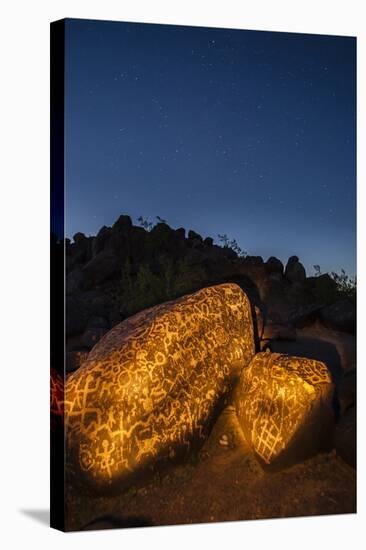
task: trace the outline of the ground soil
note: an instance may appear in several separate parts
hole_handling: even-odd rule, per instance
[[[334,450],[316,456],[278,472],[264,471],[252,454],[241,434],[233,409],[228,407],[220,416],[209,438],[199,453],[189,458],[182,464],[153,477],[143,485],[133,487],[117,496],[109,497],[85,497],[75,488],[69,486],[67,498],[67,530],[93,529],[199,523],[332,514],[356,513],[356,472],[338,456]]]

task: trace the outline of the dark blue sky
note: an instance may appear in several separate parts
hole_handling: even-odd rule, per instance
[[[355,199],[356,42],[354,38],[252,31],[77,20],[66,20],[66,232],[71,237],[77,230],[94,235],[102,225],[111,225],[121,213],[129,214],[135,222],[140,215],[153,221],[158,214],[173,227],[192,228],[207,237],[225,233],[250,254],[266,257],[274,255],[285,261],[290,255],[297,254],[311,273],[313,264],[319,264],[323,272],[344,269],[350,274],[355,274]]]

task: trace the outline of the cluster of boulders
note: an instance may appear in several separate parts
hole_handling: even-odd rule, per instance
[[[356,314],[355,301],[340,294],[333,278],[327,274],[307,278],[306,270],[297,256],[291,256],[285,266],[277,257],[271,257],[266,260],[259,256],[240,256],[228,246],[217,246],[211,237],[204,238],[193,230],[186,232],[185,228],[173,229],[163,222],[158,223],[149,231],[133,224],[129,216],[121,215],[111,227],[102,227],[96,236],[86,236],[82,233],[77,233],[72,240],[65,240],[66,259],[66,329],[67,347],[66,372],[73,372],[85,361],[88,353],[106,332],[129,315],[120,299],[121,273],[127,264],[131,278],[136,277],[142,265],[148,265],[153,272],[159,270],[159,258],[164,257],[171,259],[173,265],[185,258],[192,267],[199,266],[199,276],[194,278],[184,293],[192,292],[204,287],[225,282],[233,282],[239,285],[249,297],[256,315],[257,341],[257,350],[288,351],[275,346],[297,341],[299,330],[317,323],[337,334],[355,335],[356,325]],[[340,412],[341,418],[345,415],[350,418],[353,414],[351,405]],[[342,376],[336,382],[342,385]],[[337,439],[342,441],[343,433]]]
[[[240,257],[229,247],[215,245],[212,238],[208,237],[204,239],[191,229],[186,236],[185,228],[172,229],[165,223],[158,223],[149,231],[133,224],[129,216],[122,215],[111,227],[102,227],[96,236],[88,237],[81,233],[74,235],[72,242],[66,238],[66,306],[67,310],[66,323],[67,351],[89,351],[104,333],[126,317],[123,305],[116,297],[116,291],[121,279],[121,272],[127,261],[132,278],[138,271],[140,266],[146,263],[159,270],[157,259],[163,255],[176,262],[181,258],[188,258],[190,263],[202,267],[200,279],[193,281],[189,293],[203,287],[223,282],[236,282],[249,296],[252,303],[260,310],[261,321],[259,329],[264,340],[279,339],[292,339],[296,337],[296,329],[319,319],[325,325],[337,330],[355,332],[355,308],[353,303],[345,298],[337,299],[336,282],[327,274],[316,277],[307,277],[305,269],[297,256],[290,257],[285,267],[278,258],[272,257],[265,261],[259,256]]]

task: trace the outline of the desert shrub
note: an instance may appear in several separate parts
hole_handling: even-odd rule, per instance
[[[247,252],[242,249],[238,244],[236,239],[229,239],[229,237],[225,234],[218,234],[218,238],[222,246],[226,248],[230,248],[232,250],[236,253],[238,257],[245,257],[247,256]]]
[[[315,276],[308,278],[305,282],[305,286],[311,299],[326,304],[330,304],[342,298],[356,299],[356,278],[349,277],[343,268],[340,273],[332,272],[330,274],[326,273],[322,273],[319,265],[314,265]]]
[[[152,230],[154,224],[149,220],[142,217],[143,216],[138,216],[140,217],[136,220],[138,221],[140,226],[142,227],[147,231],[151,231],[151,228]]]
[[[120,306],[120,310],[124,315],[128,316],[144,309],[178,297],[198,289],[205,276],[205,272],[202,266],[194,263],[187,256],[180,258],[175,261],[167,256],[160,256],[153,270],[152,266],[146,263],[139,266],[137,273],[132,273],[131,265],[128,261],[123,267],[120,280],[118,283],[117,296]]]
[[[337,291],[340,297],[345,297],[351,299],[355,299],[357,290],[357,281],[356,277],[351,277],[347,275],[344,269],[341,269],[341,271],[338,275],[336,272],[332,272],[331,275],[332,278],[335,282],[337,286]]]

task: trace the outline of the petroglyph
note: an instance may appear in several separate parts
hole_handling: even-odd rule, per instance
[[[54,373],[51,379],[51,412],[62,420],[64,410],[67,470],[87,479],[91,485],[103,489],[117,487],[133,473],[137,473],[160,460],[174,458],[205,440],[215,419],[229,397],[234,401],[238,420],[245,437],[257,455],[267,464],[275,463],[297,441],[300,447],[304,434],[312,440],[321,437],[327,414],[331,414],[333,386],[327,366],[319,361],[270,353],[255,354],[253,323],[249,299],[236,284],[224,284],[203,289],[191,295],[145,310],[114,327],[94,347],[81,367],[67,378],[63,400],[62,378]]]
[[[267,464],[274,462],[290,445],[293,440],[300,434],[306,436],[313,424],[318,423],[314,435],[319,432],[322,419],[317,417],[320,409],[330,415],[333,392],[333,386],[328,369],[325,364],[315,360],[273,353],[258,353],[243,372],[235,392],[235,399],[238,419],[247,439],[259,457]],[[297,441],[299,447],[302,441]]]
[[[229,394],[237,382],[243,368],[248,365],[255,352],[253,326],[249,299],[236,284],[225,284],[203,289],[191,295],[145,310],[121,323],[108,332],[91,351],[86,362],[68,378],[65,390],[65,419],[67,458],[68,466],[82,473],[96,486],[103,487],[117,483],[130,474],[160,459],[172,457],[183,450],[189,450],[195,442],[206,438],[212,422],[223,403],[223,398]]]

